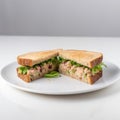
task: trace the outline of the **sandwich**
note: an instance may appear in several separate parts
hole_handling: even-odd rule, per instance
[[[94,52],[82,50],[62,50],[64,51],[60,51],[59,56],[59,62],[60,60],[59,68],[59,72],[63,74],[79,80],[80,80],[89,84],[92,84],[100,78],[102,77],[102,68],[104,64],[102,62],[103,58],[103,54],[98,52]]]
[[[89,84],[93,84],[94,83],[102,77],[102,69],[104,65],[102,62],[103,58],[103,54],[99,52],[95,52],[83,50],[65,50],[59,49],[55,50],[52,50],[36,52],[27,53],[22,55],[19,55],[17,58],[18,64],[22,65],[17,68],[17,73],[18,77],[27,82],[31,82],[32,81],[40,78],[46,76],[46,77],[50,77],[59,76],[59,74],[60,73],[87,83]],[[58,72],[57,73],[54,71],[60,71]],[[50,75],[48,74],[51,73]]]
[[[38,79],[42,77],[46,74],[50,72],[58,69],[58,64],[59,66],[57,58],[59,51],[61,51],[61,49],[56,49],[58,50],[48,50],[46,51],[32,52],[20,55],[17,58],[18,64],[22,65],[18,67],[17,70],[17,76],[26,82],[30,82],[34,80]]]

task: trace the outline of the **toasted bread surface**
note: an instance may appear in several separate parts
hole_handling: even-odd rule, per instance
[[[60,51],[59,56],[65,59],[72,60],[78,63],[88,67],[91,68],[92,68],[98,64],[102,62],[103,56],[103,54],[99,52],[95,52],[83,50],[62,50],[64,51]]]
[[[20,55],[17,57],[18,64],[25,66],[32,66],[39,63],[49,59],[58,55],[59,53],[59,51],[63,50],[61,49],[58,49],[54,50],[48,50],[46,51],[32,52]]]

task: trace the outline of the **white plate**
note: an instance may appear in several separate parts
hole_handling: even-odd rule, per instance
[[[18,78],[16,72],[16,68],[18,67],[18,63],[17,65],[16,61],[5,66],[1,71],[1,75],[7,83],[13,87],[26,91],[36,93],[45,94],[58,95],[73,94],[84,93],[98,90],[106,87],[114,83],[120,79],[120,70],[118,66],[113,63],[109,62],[105,62],[105,63],[107,66],[108,67],[103,70],[103,77],[96,82],[95,84],[91,85],[87,84],[75,79],[62,75],[58,78],[42,78],[38,80],[36,80],[30,83],[27,83]]]

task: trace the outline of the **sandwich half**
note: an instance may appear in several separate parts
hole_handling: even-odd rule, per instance
[[[17,73],[18,77],[25,81],[26,82],[30,82],[34,80],[38,79],[44,76],[45,74],[58,69],[58,64],[59,66],[58,62],[57,57],[59,53],[61,50],[62,49],[59,49],[55,50],[44,51],[36,52],[32,52],[20,55],[17,58],[18,64],[22,65],[17,68]]]
[[[63,74],[79,80],[80,80],[89,84],[92,84],[100,78],[102,77],[102,67],[103,63],[102,62],[103,58],[103,54],[98,52],[94,52],[82,50],[62,50],[64,51],[60,51],[59,56],[59,72]]]

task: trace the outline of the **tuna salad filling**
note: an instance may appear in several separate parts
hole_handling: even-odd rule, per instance
[[[66,75],[70,76],[74,78],[81,79],[88,79],[86,78],[94,75],[95,75],[95,74],[100,72],[101,71],[102,71],[103,66],[107,66],[103,63],[101,63],[92,68],[90,68],[86,66],[85,66],[73,61],[64,59],[60,57],[59,58],[59,72]]]
[[[52,58],[48,60],[35,65],[31,67],[27,66],[22,66],[18,67],[18,73],[25,75],[28,75],[26,74],[30,75],[30,79],[32,80],[42,77],[46,74],[53,71],[58,69],[58,62],[57,57],[53,57],[55,58]]]

